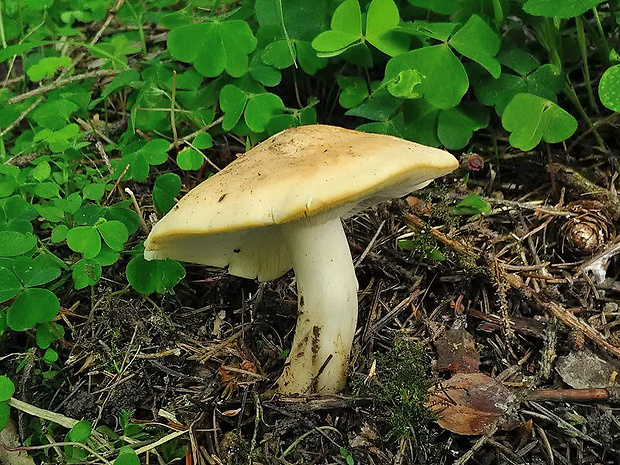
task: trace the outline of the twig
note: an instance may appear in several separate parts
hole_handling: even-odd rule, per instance
[[[504,277],[511,287],[520,292],[520,294],[532,304],[554,316],[569,328],[583,332],[584,336],[588,338],[602,349],[620,358],[620,348],[615,346],[607,341],[597,330],[578,318],[572,313],[556,302],[546,302],[535,292],[526,285],[523,282],[517,275],[506,273]]]
[[[147,225],[139,205],[135,196],[133,192],[130,188],[126,187],[125,188],[124,190],[130,197],[135,210],[139,217],[142,230],[148,235],[149,233],[149,229]]]
[[[112,463],[106,459],[95,451],[86,445],[82,443],[76,442],[57,442],[55,443],[47,444],[35,446],[28,446],[10,447],[4,444],[1,445],[7,450],[12,451],[46,450],[44,449],[55,448],[61,446],[68,446],[77,447],[86,450],[90,454],[97,458],[107,465]]]
[[[547,166],[547,170],[555,175],[560,182],[567,185],[571,188],[577,190],[582,194],[591,196],[605,204],[615,219],[620,218],[620,200],[617,194],[607,189],[603,188],[589,180],[577,171],[558,163],[552,163]]]
[[[16,96],[6,101],[7,104],[12,104],[21,102],[34,96],[41,95],[70,83],[79,82],[88,79],[115,75],[123,71],[122,69],[105,69],[103,70],[98,70],[78,75],[75,75],[64,79],[60,79],[52,83],[32,90]]]
[[[427,231],[436,239],[447,246],[451,248],[458,253],[477,259],[478,257],[476,253],[471,250],[473,249],[459,241],[453,240],[435,228],[430,226],[414,214],[404,211],[403,210],[402,214],[407,225],[412,228],[419,230]]]
[[[43,97],[40,97],[36,100],[18,116],[19,117],[15,120],[8,126],[0,132],[0,138],[1,138],[13,129],[17,125],[32,111],[43,101]]]
[[[539,389],[535,390],[528,395],[527,400],[532,401],[569,402],[597,402],[601,401],[617,403],[620,402],[620,388],[614,387],[609,388],[573,389]]]

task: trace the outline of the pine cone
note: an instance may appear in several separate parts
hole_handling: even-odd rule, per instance
[[[580,256],[593,254],[608,241],[614,232],[614,227],[605,207],[601,202],[594,200],[581,200],[572,202],[566,206],[566,210],[572,214],[562,226],[560,230],[564,237],[564,242],[568,249],[574,254]]]

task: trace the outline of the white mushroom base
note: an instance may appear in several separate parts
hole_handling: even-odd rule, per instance
[[[349,358],[356,326],[358,309],[357,298],[358,285],[351,255],[340,217],[320,224],[297,221],[284,225],[283,229],[286,242],[291,256],[297,283],[298,301],[298,319],[291,350],[278,383],[278,391],[283,394],[332,394],[344,389]]]

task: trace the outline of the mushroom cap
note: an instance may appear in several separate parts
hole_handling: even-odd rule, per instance
[[[264,281],[278,278],[292,267],[280,225],[295,221],[325,221],[349,215],[386,200],[403,196],[414,190],[425,186],[433,179],[449,173],[458,166],[456,159],[448,152],[387,135],[375,134],[324,125],[309,125],[287,129],[265,140],[190,191],[154,226],[145,243],[145,259],[174,259],[193,263],[222,267],[228,266],[230,274]]]

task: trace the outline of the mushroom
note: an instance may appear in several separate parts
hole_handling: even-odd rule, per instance
[[[358,287],[351,254],[340,219],[383,201],[403,196],[430,183],[432,179],[449,173],[458,166],[456,159],[446,151],[424,146],[391,136],[367,133],[324,125],[311,125],[287,129],[262,142],[186,194],[153,228],[146,241],[144,255],[146,259],[174,259],[194,263],[228,268],[229,274],[261,281],[274,280],[293,268],[296,277],[298,300],[297,325],[290,352],[277,386],[281,394],[331,394],[340,391],[345,385],[348,362],[356,326],[358,308],[357,295]]]

